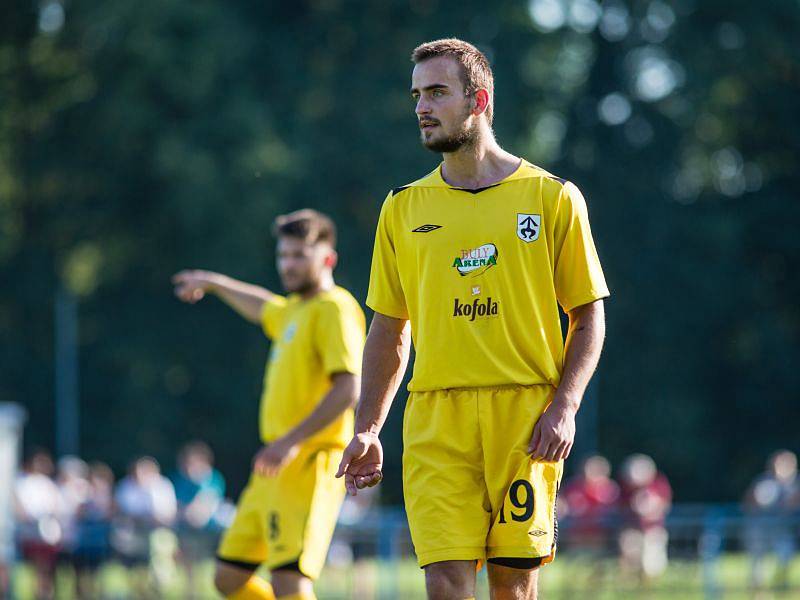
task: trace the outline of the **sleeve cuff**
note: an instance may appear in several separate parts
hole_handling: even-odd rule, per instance
[[[366,304],[370,308],[375,312],[394,318],[408,320],[409,318],[407,311],[403,308],[395,306],[391,306],[378,302],[376,302],[368,298]]]
[[[583,295],[577,296],[562,304],[562,308],[564,312],[569,312],[576,308],[596,301],[602,299],[610,297],[610,292],[606,289],[604,290],[593,290]]]
[[[332,365],[326,365],[324,370],[325,370],[326,375],[330,376],[334,374],[341,373],[346,373],[358,376],[360,376],[361,369],[357,367],[352,366],[354,365],[338,364]]]

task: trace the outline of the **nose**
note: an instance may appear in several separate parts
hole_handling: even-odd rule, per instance
[[[415,112],[418,116],[430,114],[431,110],[426,100],[421,96],[417,102],[415,109]]]

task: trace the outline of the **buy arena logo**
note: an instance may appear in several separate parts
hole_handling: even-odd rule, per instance
[[[468,275],[475,276],[479,275],[497,264],[498,252],[496,246],[490,242],[476,248],[461,251],[453,260],[452,267],[456,268],[460,275],[464,276]]]

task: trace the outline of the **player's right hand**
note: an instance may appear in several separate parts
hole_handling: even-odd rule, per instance
[[[382,465],[383,455],[382,446],[376,433],[357,433],[345,449],[336,477],[340,478],[344,476],[347,493],[353,496],[357,495],[357,490],[377,485],[382,479]]]
[[[194,304],[203,298],[212,285],[212,279],[215,274],[209,271],[197,270],[184,270],[174,274],[171,280],[175,287],[174,294],[182,301]]]

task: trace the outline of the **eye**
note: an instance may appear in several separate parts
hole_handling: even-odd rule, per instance
[[[438,89],[436,89],[432,91],[432,96],[435,97],[440,97],[444,95],[443,91]]]

